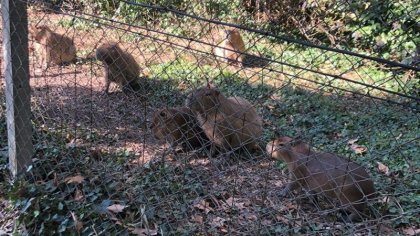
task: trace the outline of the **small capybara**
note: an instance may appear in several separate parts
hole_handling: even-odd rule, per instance
[[[105,43],[96,48],[96,56],[97,60],[102,61],[104,66],[105,82],[105,93],[109,94],[109,88],[111,82],[117,83],[122,89],[124,93],[138,91],[143,88],[145,81],[139,77],[140,67],[135,60],[134,57],[127,52],[121,49],[117,43]]]
[[[243,54],[245,51],[245,45],[243,40],[240,34],[238,29],[234,28],[230,29],[227,29],[223,30],[223,41],[218,45],[221,47],[216,47],[214,50],[215,55],[222,58],[223,61],[233,64],[242,64],[244,55]]]
[[[175,150],[176,146],[181,145],[184,150],[192,150],[197,148],[206,147],[209,145],[209,141],[205,134],[199,125],[194,115],[190,109],[185,107],[176,107],[174,108],[163,108],[156,111],[153,115],[152,123],[150,128],[155,138],[159,140],[163,140],[170,144],[172,150]]]
[[[319,194],[337,203],[340,209],[348,209],[351,213],[347,219],[352,221],[361,219],[367,207],[367,201],[372,198],[375,192],[374,183],[365,168],[354,162],[347,160],[340,156],[329,153],[318,153],[312,150],[307,144],[300,141],[295,141],[289,137],[281,137],[268,143],[266,149],[269,156],[275,159],[286,162],[289,172],[289,177],[291,180],[280,193],[281,196],[286,196],[288,192],[303,188],[313,193]]]
[[[47,68],[51,65],[60,65],[73,62],[76,58],[76,48],[72,39],[68,37],[54,32],[46,26],[31,26],[30,29],[30,33],[36,43],[34,46],[35,50],[42,60],[41,64],[43,68]]]
[[[243,147],[250,151],[258,147],[258,141],[262,134],[262,119],[257,113],[255,109],[246,99],[239,97],[226,97],[217,89],[209,85],[196,89],[187,100],[187,105],[196,115],[201,127],[209,139],[212,143],[209,155],[213,156],[218,151],[221,153],[228,153]]]

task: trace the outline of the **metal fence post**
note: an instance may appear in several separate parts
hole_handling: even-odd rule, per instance
[[[3,43],[4,73],[6,84],[6,118],[8,134],[8,138],[9,168],[14,176],[21,172],[31,161],[33,149],[32,140],[32,131],[30,118],[31,114],[30,103],[29,69],[28,50],[28,18],[26,8],[26,1],[1,0],[1,9],[3,28]]]

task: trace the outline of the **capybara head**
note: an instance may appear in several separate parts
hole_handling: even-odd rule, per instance
[[[311,149],[309,145],[301,141],[292,139],[291,137],[290,137],[285,136],[277,138],[277,139],[270,142],[266,145],[266,151],[269,156],[273,158],[283,160],[285,155],[287,155],[291,152],[297,154],[302,154],[307,155],[311,154]]]
[[[155,138],[159,140],[165,140],[170,135],[175,136],[178,128],[177,125],[176,121],[174,119],[174,113],[177,111],[173,111],[169,109],[164,108],[157,111],[153,114],[152,125],[151,123],[150,128]]]
[[[118,45],[117,43],[107,43],[100,45],[96,50],[96,59],[100,61],[102,61],[108,64],[110,64],[114,62],[117,59],[122,56],[121,54],[121,50]]]
[[[188,106],[191,110],[201,112],[205,112],[220,105],[220,96],[223,96],[218,89],[208,86],[204,86],[206,87],[201,87],[195,90],[188,100]]]
[[[32,36],[36,42],[41,42],[46,36],[52,32],[47,26],[31,26],[29,30],[30,32],[33,36]]]

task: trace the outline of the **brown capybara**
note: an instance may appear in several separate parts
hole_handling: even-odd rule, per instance
[[[46,26],[32,26],[30,28],[30,32],[35,42],[34,47],[37,54],[41,59],[41,63],[42,67],[47,68],[51,65],[60,65],[73,62],[76,58],[76,48],[72,39],[68,37],[54,32]]]
[[[227,29],[223,30],[223,41],[218,45],[221,47],[216,47],[214,50],[215,55],[219,57],[226,62],[234,64],[242,64],[243,59],[244,55],[243,54],[245,51],[245,45],[243,40],[240,34],[238,29],[232,28],[231,29]]]
[[[209,141],[205,134],[199,125],[194,115],[190,109],[185,107],[176,107],[174,108],[166,108],[160,109],[153,114],[152,124],[151,124],[150,128],[155,138],[159,140],[163,140],[167,142],[171,146],[172,150],[175,150],[176,146],[181,145],[184,150],[192,150],[197,148],[206,147],[209,145]]]
[[[227,153],[243,148],[251,151],[257,147],[257,144],[262,134],[262,119],[257,113],[255,109],[246,99],[239,97],[226,97],[218,90],[211,86],[205,86],[195,90],[187,100],[187,105],[196,115],[201,127],[209,139],[212,143],[209,155],[213,156],[217,150],[221,153]]]
[[[102,61],[104,66],[105,82],[105,93],[109,94],[109,88],[111,82],[117,83],[122,89],[125,93],[129,92],[138,91],[144,86],[144,81],[139,76],[140,71],[140,67],[132,55],[125,51],[121,49],[117,43],[106,43],[99,46],[96,50],[96,56],[97,60]]]
[[[269,156],[275,159],[283,161],[287,164],[289,172],[289,177],[291,181],[280,193],[281,196],[286,196],[288,192],[302,188],[314,193],[319,194],[337,203],[340,209],[346,209],[350,211],[349,219],[353,221],[361,219],[367,207],[367,201],[372,198],[375,192],[374,184],[370,176],[364,167],[356,163],[334,154],[328,153],[318,153],[314,151],[305,143],[299,141],[295,141],[289,137],[281,137],[268,143],[266,149]]]

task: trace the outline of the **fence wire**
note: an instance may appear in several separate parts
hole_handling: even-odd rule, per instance
[[[414,235],[419,233],[419,112],[419,5],[414,1],[284,1],[252,0],[214,1],[90,1],[27,1],[32,124],[34,151],[31,165],[14,181],[8,174],[4,84],[2,79],[0,143],[2,147],[0,190],[5,193],[0,199],[0,233],[94,235],[132,234],[137,235],[309,235],[318,234],[391,235],[395,234]]]

